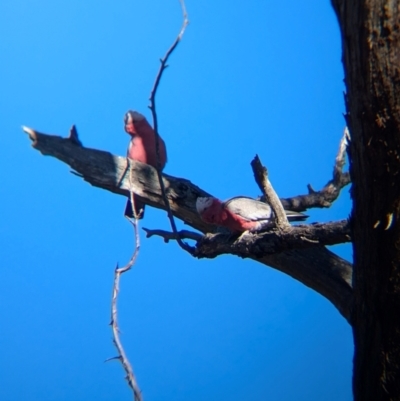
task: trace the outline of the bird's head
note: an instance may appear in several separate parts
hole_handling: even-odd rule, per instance
[[[124,127],[126,132],[130,135],[137,135],[137,131],[135,125],[135,124],[144,120],[146,118],[141,113],[134,111],[130,110],[125,114],[124,119]]]
[[[211,206],[213,202],[213,198],[211,197],[198,197],[196,201],[196,208],[198,213],[201,214]]]
[[[216,198],[212,197],[198,197],[196,201],[196,208],[203,221],[208,223],[215,224],[219,222],[222,202]]]

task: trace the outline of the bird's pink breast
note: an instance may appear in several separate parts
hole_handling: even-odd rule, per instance
[[[240,215],[230,212],[229,209],[225,209],[226,213],[226,218],[224,222],[222,224],[233,232],[243,232],[247,230],[254,230],[257,226],[257,222],[247,220],[241,217]]]
[[[154,131],[145,119],[136,123],[126,132],[134,133],[129,145],[127,156],[132,159],[152,166],[157,168],[157,159],[155,137]],[[161,169],[163,169],[167,161],[166,148],[164,141],[159,136],[159,152]]]

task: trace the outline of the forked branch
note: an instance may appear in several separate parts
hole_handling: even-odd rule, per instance
[[[346,158],[346,151],[348,144],[349,132],[346,126],[343,134],[335,160],[333,172],[333,176],[323,188],[319,191],[315,191],[309,183],[307,186],[309,193],[305,195],[300,195],[289,198],[281,198],[281,203],[285,209],[301,212],[311,208],[326,208],[330,207],[340,194],[342,188],[349,184],[351,182],[349,172],[343,172]]]
[[[207,234],[203,236],[197,233],[186,230],[179,231],[179,235],[183,238],[191,239],[197,241],[196,248],[193,255],[200,258],[213,258],[223,254],[233,254],[245,257],[252,255],[259,256],[275,254],[289,250],[311,248],[318,246],[326,246],[346,243],[351,241],[351,232],[348,220],[341,220],[341,221],[322,223],[317,223],[306,225],[289,226],[286,230],[274,229],[267,231],[255,233],[248,233],[240,236],[226,233]],[[170,240],[176,240],[176,235],[172,232],[157,229],[151,230],[152,229],[142,228],[146,233],[148,238],[152,236],[159,236],[163,238],[165,243]]]
[[[138,162],[131,161],[132,175],[132,186],[129,181],[127,159],[106,152],[79,146],[68,138],[62,138],[58,136],[42,134],[29,128],[24,129],[33,142],[33,147],[46,155],[51,155],[66,163],[85,180],[93,185],[124,196],[128,197],[131,189],[143,202],[151,206],[165,210],[165,205],[161,192],[156,170],[152,167]],[[351,286],[352,268],[351,264],[323,247],[318,246],[313,248],[288,250],[281,253],[261,256],[249,253],[246,256],[260,263],[270,266],[290,275],[329,299],[349,321],[353,296]],[[163,184],[168,190],[167,196],[172,213],[192,227],[202,232],[214,232],[215,228],[202,221],[196,210],[196,199],[200,196],[212,196],[188,180],[162,174]]]

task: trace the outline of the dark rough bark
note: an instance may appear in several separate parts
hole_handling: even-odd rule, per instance
[[[353,388],[355,400],[400,400],[400,176],[400,2],[392,0],[332,0],[340,24],[343,44],[343,59],[345,70],[347,120],[352,139],[349,149],[353,204],[351,219],[354,254],[354,266],[353,281],[355,296],[353,319],[353,328],[355,347]]]
[[[215,257],[221,254],[226,253],[238,254],[244,256],[244,252],[259,256],[271,255],[285,251],[295,249],[314,248],[320,245],[331,245],[341,243],[350,242],[350,228],[347,220],[327,223],[318,223],[307,225],[289,226],[283,231],[276,228],[265,232],[253,233],[243,235],[236,239],[234,235],[220,234],[211,234],[202,238],[197,245],[195,256],[200,257]]]
[[[291,249],[272,254],[257,252],[252,247],[269,246],[255,236],[251,235],[239,242],[236,248],[220,250],[220,253],[229,253],[254,259],[258,262],[275,268],[293,277],[318,292],[332,302],[342,315],[348,320],[350,319],[353,298],[351,284],[352,265],[320,245],[318,238],[313,236],[318,231],[318,227],[303,230],[304,237],[312,240],[306,245],[314,247],[307,249]],[[55,157],[71,166],[82,178],[93,185],[128,197],[130,185],[137,196],[145,203],[158,208],[165,209],[161,193],[156,170],[150,166],[141,163],[130,161],[132,172],[132,179],[130,179],[129,166],[125,157],[115,156],[107,152],[81,147],[75,140],[52,135],[46,135],[26,129],[33,141],[33,146],[43,154]],[[211,196],[209,194],[187,180],[170,176],[163,174],[164,183],[172,212],[177,217],[183,220],[187,224],[203,232],[213,232],[215,228],[203,222],[196,211],[195,203],[198,196]],[[341,241],[348,241],[348,235],[347,224],[339,222],[336,227],[341,233]],[[214,252],[203,257],[214,257],[218,254]]]

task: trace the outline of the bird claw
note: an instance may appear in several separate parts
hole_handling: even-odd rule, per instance
[[[241,241],[243,239],[247,236],[251,235],[251,231],[249,230],[245,230],[247,231],[242,232],[238,238],[237,237],[237,241]]]

